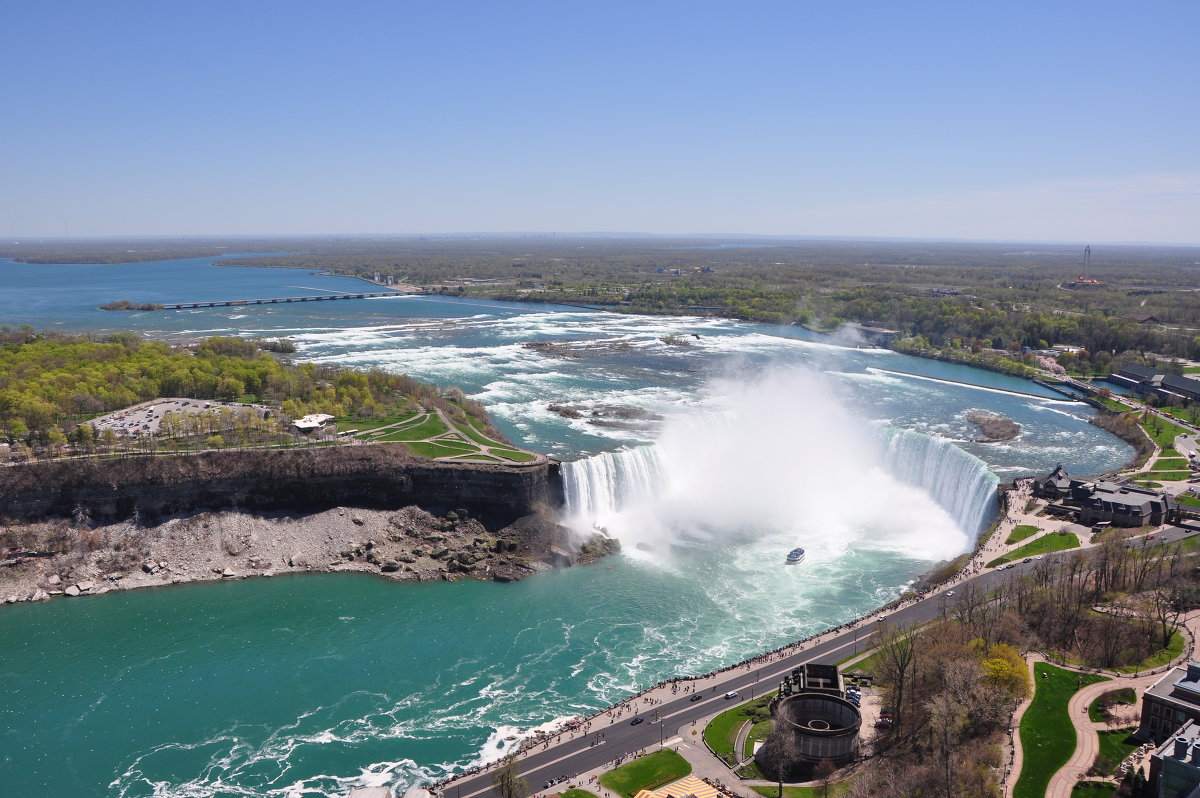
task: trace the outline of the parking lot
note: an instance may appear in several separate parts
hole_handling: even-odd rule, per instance
[[[178,398],[166,398],[154,400],[98,417],[88,422],[100,435],[110,429],[120,436],[152,435],[159,433],[159,425],[164,415],[171,412],[194,413],[216,412],[222,407],[236,409],[251,408],[262,413],[275,413],[278,409],[265,405]]]

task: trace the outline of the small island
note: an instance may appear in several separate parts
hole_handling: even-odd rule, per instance
[[[1001,442],[1014,439],[1019,435],[1021,428],[1019,424],[998,414],[980,410],[973,410],[968,412],[966,418],[980,429],[983,437],[976,439],[977,442]]]
[[[135,303],[128,299],[121,299],[104,304],[99,306],[99,309],[105,310],[126,311],[157,311],[164,310],[164,305],[149,302]]]

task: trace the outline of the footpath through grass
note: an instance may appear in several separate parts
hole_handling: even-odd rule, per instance
[[[1089,707],[1089,718],[1094,722],[1100,723],[1107,719],[1104,712],[1104,705],[1109,704],[1124,704],[1129,705],[1137,703],[1136,692],[1131,688],[1118,688],[1098,696]]]
[[[986,567],[992,567],[1010,562],[1016,562],[1025,558],[1079,547],[1079,540],[1075,533],[1049,533],[1022,546],[1002,557],[997,558],[988,563]]]
[[[737,734],[743,724],[751,722],[756,711],[763,716],[758,720],[766,720],[767,707],[774,691],[765,695],[732,707],[713,718],[706,726],[703,733],[705,742],[712,751],[730,765],[736,765],[740,760],[734,746]]]
[[[1117,767],[1126,757],[1139,747],[1140,743],[1134,740],[1131,735],[1136,731],[1136,727],[1131,727],[1118,730],[1098,732],[1099,740],[1099,751],[1096,763],[1093,768],[1092,775],[1105,776],[1114,776]]]
[[[610,790],[631,798],[640,790],[652,790],[688,775],[692,772],[692,767],[682,756],[670,749],[664,749],[644,756],[600,776],[600,784]]]
[[[1006,544],[1015,544],[1041,531],[1039,526],[1034,525],[1025,524],[1015,526],[1013,531],[1006,540]]]
[[[1035,668],[1035,696],[1022,718],[1019,731],[1023,755],[1023,762],[1020,777],[1014,788],[1013,798],[1043,798],[1050,779],[1069,759],[1075,748],[1076,736],[1067,708],[1070,697],[1080,688],[1109,679],[1095,674],[1080,674],[1062,669],[1046,663],[1036,663]]]

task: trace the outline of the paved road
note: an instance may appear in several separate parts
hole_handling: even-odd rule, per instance
[[[856,629],[848,628],[778,659],[747,669],[743,665],[709,678],[679,683],[697,685],[696,692],[706,697],[693,703],[689,694],[680,693],[659,705],[639,710],[646,722],[633,726],[629,715],[609,723],[610,712],[593,719],[590,733],[563,733],[560,744],[553,742],[543,751],[539,745],[520,758],[520,774],[529,781],[531,792],[542,792],[545,782],[581,774],[644,748],[657,747],[661,739],[668,744],[679,739],[673,732],[694,722],[699,733],[703,728],[702,720],[731,705],[723,696],[728,691],[739,691],[739,702],[776,688],[782,675],[805,662],[833,664],[863,650],[865,642],[879,621],[862,621]],[[907,626],[923,623],[937,617],[957,599],[942,591],[881,616],[888,625]],[[443,798],[472,798],[493,795],[490,769],[449,783],[441,792]],[[1040,563],[1018,563],[1006,570],[991,569],[951,586],[954,593],[969,580],[985,590],[1031,570]],[[1158,545],[1188,536],[1197,531],[1174,527],[1156,535],[1154,541],[1144,541],[1142,545]],[[1074,555],[1079,549],[1045,555],[1047,561]],[[604,732],[604,741],[595,743],[596,732]],[[659,712],[660,722],[653,722],[655,711]]]

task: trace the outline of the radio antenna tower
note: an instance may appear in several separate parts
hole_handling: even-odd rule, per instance
[[[1090,280],[1090,258],[1091,256],[1090,245],[1085,246],[1083,261],[1083,279],[1086,281]]]

